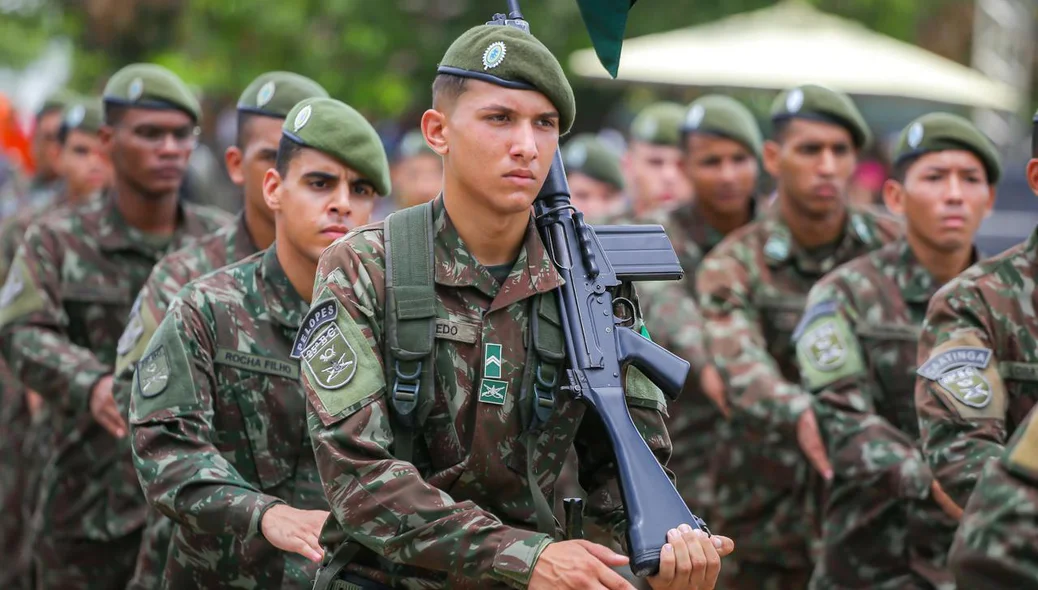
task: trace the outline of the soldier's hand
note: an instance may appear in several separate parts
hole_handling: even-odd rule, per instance
[[[34,418],[39,414],[43,407],[44,401],[41,395],[35,391],[29,388],[26,388],[25,393],[25,399],[27,408],[30,418]]]
[[[584,540],[571,540],[549,544],[542,552],[535,563],[528,588],[532,590],[581,590],[585,589],[634,590],[633,586],[611,568],[628,564],[628,557],[616,553],[606,547]]]
[[[126,435],[127,426],[114,399],[112,391],[113,383],[113,375],[106,375],[97,382],[91,391],[89,406],[92,415],[98,423],[115,437],[121,438]]]
[[[934,500],[938,505],[948,516],[956,521],[961,521],[964,513],[964,511],[943,489],[937,479],[933,479],[931,485],[931,494]]]
[[[809,407],[799,418],[797,426],[797,437],[800,448],[813,467],[827,480],[832,480],[833,472],[820,432],[814,410]]]
[[[319,510],[300,510],[284,504],[278,504],[265,511],[260,522],[261,532],[266,540],[278,549],[299,554],[315,562],[320,562],[323,556],[323,551],[319,539],[322,528],[330,512]]]
[[[728,538],[716,536],[710,537],[704,531],[693,529],[687,525],[682,525],[677,529],[671,530],[668,534],[668,544],[664,546],[661,552],[659,573],[647,579],[653,590],[712,590],[715,586],[720,570],[722,557],[731,553],[734,549],[734,543]]]
[[[700,375],[700,384],[703,392],[709,400],[715,404],[725,418],[730,418],[730,410],[727,399],[725,385],[716,367],[707,364],[703,369]]]

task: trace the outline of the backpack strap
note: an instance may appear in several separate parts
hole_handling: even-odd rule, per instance
[[[434,335],[436,312],[436,298],[434,286],[433,238],[433,204],[426,203],[389,214],[385,222],[386,299],[385,310],[385,367],[390,400],[394,411],[394,418],[400,428],[395,455],[402,460],[411,461],[415,428],[423,422],[431,408],[434,372]]]

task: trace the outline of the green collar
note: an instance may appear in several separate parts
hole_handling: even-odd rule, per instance
[[[284,326],[294,329],[298,328],[309,307],[290,282],[277,256],[276,243],[263,252],[260,267],[260,273],[264,284],[269,288],[264,290],[264,299],[271,316]]]

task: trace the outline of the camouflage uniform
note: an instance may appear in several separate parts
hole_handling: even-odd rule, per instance
[[[96,477],[120,458],[118,441],[96,423],[88,410],[90,392],[98,380],[111,372],[118,340],[124,329],[133,298],[155,262],[166,252],[210,232],[227,220],[224,214],[186,205],[179,210],[179,225],[173,236],[162,244],[126,224],[115,205],[114,195],[109,195],[76,209],[64,208],[44,216],[28,231],[0,296],[0,336],[4,354],[16,377],[43,396],[53,412],[52,429],[59,434],[55,451],[41,474],[39,571],[43,587],[112,587],[126,582],[138,547],[140,522],[113,517],[119,510],[123,498],[136,497],[140,491]]]
[[[1038,267],[1038,233],[1037,229],[1027,242],[975,265],[940,289],[930,304],[918,350],[919,367],[915,395],[923,452],[933,473],[946,493],[961,507],[965,506],[987,461],[1001,456],[1005,442],[1023,422],[1038,398],[1038,330],[1032,298]],[[942,536],[946,547],[950,545],[954,529],[947,528]]]
[[[927,304],[939,286],[903,239],[844,265],[824,278],[809,292],[807,312],[794,337],[804,388],[817,396],[814,405],[834,472],[823,513],[823,553],[811,583],[814,588],[955,588],[945,561],[947,546],[929,546],[931,521],[955,526],[930,497],[931,473],[917,447],[918,427],[914,405],[916,349]]]
[[[796,245],[777,208],[769,210],[764,218],[731,234],[705,258],[697,274],[697,286],[706,328],[707,348],[726,385],[732,418],[718,427],[721,444],[717,444],[715,469],[726,474],[717,491],[717,510],[711,526],[734,539],[738,548],[732,574],[750,585],[738,581],[734,587],[793,588],[805,586],[813,563],[812,546],[817,534],[819,479],[802,456],[794,430],[800,414],[810,405],[811,397],[802,389],[791,336],[803,312],[808,291],[827,271],[892,241],[901,230],[894,221],[850,208],[842,237],[835,243],[812,254]]]
[[[190,281],[258,252],[248,233],[243,214],[239,214],[237,221],[202,239],[193,245],[162,258],[155,266],[137,297],[139,301],[127,329],[137,344],[118,356],[115,365],[115,380],[112,393],[124,416],[128,415],[134,371],[144,349],[150,341],[175,295]],[[157,588],[163,570],[172,531],[172,522],[156,510],[148,509],[147,519],[134,576],[128,588]],[[121,464],[127,485],[137,485],[137,476],[131,464]],[[138,504],[143,510],[146,505],[143,497],[138,496]],[[129,439],[122,441],[129,453]]]
[[[193,281],[177,295],[138,364],[130,411],[134,463],[150,503],[176,522],[162,580],[162,588],[310,588],[316,565],[300,555],[280,551],[265,540],[259,530],[260,515],[269,507],[284,502],[301,509],[327,509],[306,428],[305,403],[297,364],[289,356],[291,345],[308,306],[287,280],[274,246],[265,251]]]
[[[1011,438],[1001,458],[987,462],[967,505],[950,554],[949,562],[960,588],[982,588],[986,590],[1013,590],[1038,587],[1038,527],[1034,518],[1038,494],[1038,413],[1032,411],[1026,422]]]
[[[526,452],[518,400],[525,360],[530,305],[535,295],[551,292],[561,283],[531,220],[519,255],[504,283],[499,283],[465,248],[440,199],[434,202],[434,250],[438,324],[452,329],[436,330],[436,385],[431,412],[416,437],[413,463],[396,460],[384,376],[385,250],[381,223],[366,227],[333,244],[321,257],[312,312],[330,307],[335,319],[326,332],[345,334],[359,364],[355,375],[345,383],[317,379],[306,359],[311,349],[303,350],[303,374],[308,394],[310,426],[318,464],[334,516],[353,539],[372,551],[361,553],[349,570],[378,582],[406,588],[525,588],[535,561],[552,537],[535,531],[535,511],[526,474]],[[623,531],[623,513],[610,449],[600,420],[585,417],[585,406],[559,394],[553,414],[538,438],[534,469],[541,489],[548,498],[569,449],[576,445],[582,486],[588,491],[588,516],[592,523],[613,532]],[[671,450],[662,415],[665,405],[657,389],[634,398],[629,387],[628,403],[634,421],[659,460],[665,464]],[[500,344],[501,371],[497,381],[481,381],[486,344]]]

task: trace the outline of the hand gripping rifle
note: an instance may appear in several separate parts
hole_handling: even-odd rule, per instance
[[[685,524],[708,531],[703,520],[692,514],[634,424],[627,407],[622,376],[625,365],[637,367],[673,401],[680,393],[690,368],[689,363],[634,331],[614,314],[614,305],[635,307],[629,300],[612,295],[623,282],[681,279],[684,273],[662,226],[601,226],[593,228],[584,223],[583,214],[572,205],[560,151],[556,152],[545,182],[534,203],[534,214],[544,246],[566,283],[557,290],[568,361],[569,392],[595,409],[607,430],[615,456],[628,529],[627,538],[632,570],[638,576],[654,575],[659,569],[660,553],[669,530]],[[508,0],[508,15],[498,14],[488,23],[530,30],[518,7],[518,0]]]

